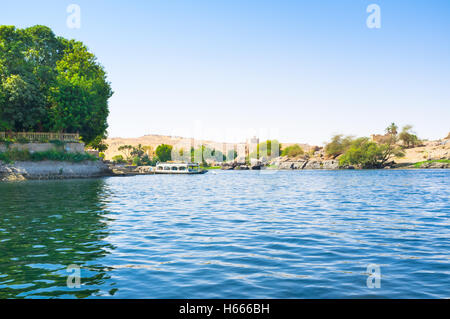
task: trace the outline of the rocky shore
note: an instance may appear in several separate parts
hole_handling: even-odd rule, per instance
[[[77,163],[57,161],[24,162],[23,162],[17,161],[12,164],[8,164],[0,162],[0,181],[40,180],[80,178],[89,178],[96,177],[111,176],[112,172],[106,164],[101,161],[86,161]]]
[[[307,159],[291,159],[287,157],[281,157],[268,161],[253,161],[249,164],[242,162],[237,161],[235,162],[228,162],[219,164],[223,170],[258,170],[266,168],[270,169],[291,170],[299,170],[320,169],[335,170],[340,168],[338,160],[329,160]]]
[[[244,162],[235,161],[233,162],[217,163],[216,165],[220,166],[224,170],[253,170],[268,169],[291,170],[327,170],[350,169],[355,169],[358,167],[350,166],[340,166],[339,160],[335,159],[311,158],[312,159],[304,158],[296,158],[280,157],[269,161],[253,161],[249,164]],[[423,169],[439,169],[450,168],[450,162],[440,162],[438,161],[447,158],[442,158],[440,159],[427,161],[416,163],[403,162],[399,163],[392,161],[383,169],[403,169],[407,168],[416,169],[418,168]]]
[[[89,178],[113,176],[125,176],[146,175],[153,174],[150,166],[140,166],[116,165],[99,161],[86,161],[78,163],[54,161],[28,162],[22,162],[18,161],[13,164],[7,164],[0,161],[0,181],[45,180],[83,178]],[[353,166],[341,167],[338,160],[334,159],[322,159],[318,158],[306,159],[294,159],[286,157],[281,157],[265,162],[259,161],[254,161],[249,165],[248,163],[236,161],[232,162],[216,163],[215,165],[220,166],[222,170],[256,170],[267,169],[290,170],[323,170],[356,169]],[[384,169],[408,168],[437,169],[450,168],[450,164],[448,161],[442,162],[437,161],[433,162],[413,163],[397,163],[393,162]]]

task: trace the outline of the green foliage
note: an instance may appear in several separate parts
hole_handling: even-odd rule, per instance
[[[302,149],[300,145],[297,144],[286,147],[285,150],[284,148],[281,154],[283,156],[294,157],[305,154],[304,153],[304,150]]]
[[[122,155],[117,155],[113,157],[112,160],[114,163],[118,164],[122,164],[126,163],[126,162],[123,157]]]
[[[58,140],[50,140],[49,143],[51,143],[57,147],[64,147],[65,143],[65,142]]]
[[[30,142],[29,141],[27,138],[22,137],[18,137],[15,141],[18,143],[22,144],[26,144]]]
[[[200,162],[201,165],[206,167],[208,164],[207,165],[207,160],[209,160],[217,162],[221,162],[226,161],[226,157],[221,151],[204,146],[206,145],[201,145],[203,146],[196,148],[198,149],[191,148],[191,154],[190,161],[193,162]]]
[[[162,144],[156,148],[156,156],[157,156],[159,161],[162,162],[164,162],[171,161],[172,157],[172,151],[173,147],[170,145]]]
[[[226,160],[231,161],[235,160],[237,158],[238,154],[236,150],[229,150],[226,157]]]
[[[133,156],[132,164],[135,166],[139,166],[141,165],[141,161],[140,157],[136,156],[134,158]]]
[[[118,150],[124,153],[125,157],[121,155],[114,156],[112,159],[115,163],[123,163],[128,162],[134,165],[140,166],[143,165],[149,165],[153,166],[156,165],[157,159],[156,157],[150,158],[148,154],[151,152],[152,148],[148,146],[143,146],[140,144],[137,146],[127,145],[123,145],[118,148]]]
[[[149,154],[145,154],[141,157],[140,162],[141,160],[141,165],[151,165],[152,163],[152,161],[148,155]]]
[[[206,147],[204,148],[203,149],[203,161],[201,162],[206,162],[206,160],[209,160],[217,162],[222,162],[226,160],[226,156],[219,150],[213,149]]]
[[[61,161],[78,162],[87,161],[85,160],[95,161],[99,159],[92,155],[85,153],[70,153],[59,151],[51,150],[53,151],[41,152],[36,152],[31,154],[31,160],[34,161],[50,160],[55,161]]]
[[[31,160],[30,153],[30,152],[26,150],[24,151],[16,149],[10,149],[5,152],[0,153],[0,161],[2,161],[6,163],[11,163],[15,161],[27,161]]]
[[[142,158],[145,153],[145,152],[141,144],[140,143],[137,147],[133,147],[132,152],[131,150],[131,155],[135,157]]]
[[[26,150],[11,149],[5,152],[0,153],[0,160],[9,163],[16,161],[42,161],[46,160],[53,161],[59,161],[80,162],[89,160],[90,161],[94,161],[98,160],[96,157],[86,153],[69,153],[62,151],[53,150],[42,152],[34,152],[32,153]]]
[[[337,134],[339,135],[334,135],[331,140],[332,141],[325,145],[325,153],[329,156],[335,158],[343,154],[348,150],[354,139],[352,136],[347,136],[345,137],[341,134]]]
[[[13,26],[0,26],[0,130],[25,131],[43,131],[75,133],[79,132],[84,142],[90,144],[97,136],[104,136],[107,128],[108,106],[107,102],[112,93],[110,86],[106,79],[106,73],[96,59],[81,42],[56,37],[50,28],[43,26],[36,26],[24,29],[17,29]]]
[[[133,149],[133,146],[129,145],[123,145],[119,147],[118,150],[124,153],[125,157],[126,160],[128,161],[131,157],[131,153]]]
[[[267,140],[267,141],[259,143],[257,146],[257,148],[256,152],[252,152],[249,156],[251,158],[256,158],[258,159],[264,157],[268,158],[272,158],[280,156],[281,152],[281,144],[276,140]]]
[[[362,168],[375,168],[380,167],[379,163],[380,163],[382,156],[382,151],[378,145],[374,142],[371,142],[368,138],[362,137],[363,138],[358,138],[352,142],[349,148],[345,153],[340,159],[340,165],[358,165]]]
[[[191,162],[200,162],[201,165],[206,166],[207,166],[205,155],[206,151],[205,153],[206,148],[203,144],[202,146],[196,149],[195,150],[192,146],[191,151]]]
[[[4,138],[0,138],[0,143],[1,143],[5,144],[8,149],[10,145],[16,142],[15,141],[15,140],[8,137]]]
[[[105,143],[106,135],[97,135],[99,136],[95,137],[93,141],[87,145],[89,147],[100,152],[104,152],[108,149],[108,145]]]
[[[29,131],[34,130],[45,117],[46,108],[45,107],[45,95],[41,92],[36,78],[32,75],[6,74],[0,74],[0,94],[2,97],[0,107],[0,113],[2,117],[2,121],[5,126],[16,131]]]
[[[391,123],[385,130],[386,133],[392,135],[396,136],[398,133],[398,127],[395,123]]]
[[[407,125],[403,127],[401,133],[399,134],[399,138],[407,148],[416,146],[417,145],[420,143],[419,139],[416,135],[411,132],[412,128],[412,126],[411,125]]]
[[[442,159],[440,160],[433,160],[418,162],[414,164],[414,167],[417,168],[421,168],[424,164],[441,163],[446,163],[450,164],[450,160],[448,159]]]
[[[151,158],[146,154],[145,153],[141,160],[142,164],[143,165],[152,166],[156,166],[157,162],[158,162],[158,158],[156,156],[152,158]]]
[[[385,164],[393,155],[398,156],[402,156],[403,154],[399,148],[395,144],[395,139],[392,135],[392,139],[386,143],[380,145],[374,142],[370,141],[370,139],[365,137],[358,138],[353,141],[347,151],[342,156],[340,159],[340,166],[349,165],[356,165],[362,168],[382,168]]]

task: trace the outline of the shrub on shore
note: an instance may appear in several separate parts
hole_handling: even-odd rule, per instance
[[[402,132],[398,135],[400,141],[401,140],[406,148],[414,147],[421,143],[420,142],[419,138],[416,135],[411,132],[412,127],[411,125],[407,125],[402,128]]]
[[[352,142],[349,148],[342,156],[339,161],[341,166],[350,165],[358,165],[362,168],[377,168],[381,166],[382,155],[382,151],[375,142],[371,142],[368,138],[363,137],[359,138]]]
[[[286,147],[285,150],[284,148],[281,154],[283,156],[294,157],[305,154],[304,153],[304,150],[297,144]]]
[[[377,139],[364,137],[356,138],[349,136],[345,137],[342,135],[334,135],[330,143],[326,144],[325,149],[326,155],[335,158],[339,157],[339,162],[341,166],[347,166],[354,165],[364,169],[373,168],[384,168],[393,157],[401,157],[405,155],[403,151],[404,147],[414,146],[419,141],[416,135],[410,133],[411,126],[405,126],[400,134],[398,134],[398,127],[393,122],[385,130],[386,134]],[[403,146],[398,143],[401,139]]]
[[[98,158],[92,155],[85,153],[68,153],[64,151],[59,151],[53,150],[42,152],[34,152],[32,153],[27,150],[21,150],[14,149],[1,153],[0,154],[0,161],[7,163],[11,163],[15,161],[35,161],[35,162],[48,160],[51,161],[66,161],[71,162],[94,161],[98,160]]]
[[[379,144],[370,140],[369,138],[365,137],[358,138],[352,142],[347,151],[340,157],[339,161],[341,166],[350,165],[356,165],[362,168],[383,168],[393,155],[399,157],[404,156],[402,149],[396,145],[397,137],[392,135],[384,144]]]
[[[325,153],[330,157],[335,158],[343,154],[347,151],[354,140],[355,139],[351,136],[347,136],[345,137],[341,134],[337,134],[339,135],[334,135],[331,140],[332,141],[325,145]]]
[[[122,155],[117,155],[113,157],[112,156],[112,161],[117,164],[122,164],[126,163],[126,162],[123,157]]]
[[[433,160],[418,162],[414,164],[415,169],[416,168],[420,168],[425,164],[442,163],[446,163],[450,164],[450,160],[448,159],[442,159],[440,160]]]

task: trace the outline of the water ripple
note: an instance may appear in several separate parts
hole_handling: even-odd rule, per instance
[[[449,170],[400,170],[396,171],[299,171],[264,174],[257,172],[218,172],[197,176],[144,176],[93,180],[8,183],[0,184],[0,297],[46,298],[50,297],[189,298],[450,298]],[[82,286],[79,290],[66,287],[67,265],[77,264],[82,267]],[[368,264],[379,264],[382,276],[380,289],[369,289],[366,285]]]

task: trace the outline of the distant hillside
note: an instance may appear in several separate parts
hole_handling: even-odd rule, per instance
[[[151,146],[154,150],[158,145],[165,144],[181,147],[184,149],[190,149],[193,142],[192,138],[181,137],[177,136],[168,136],[153,134],[135,138],[119,138],[121,137],[107,139],[106,142],[109,146],[108,150],[105,152],[106,158],[109,160],[116,155],[122,155],[124,154],[117,149],[123,145],[129,145],[136,146],[140,144],[144,146]],[[223,151],[226,149],[232,149],[234,145],[240,145],[241,147],[245,144],[244,140],[242,143],[225,143],[207,140],[199,141],[195,140],[196,145],[202,144],[211,148],[212,149],[217,149]],[[307,152],[312,146],[305,144],[298,144]],[[296,143],[282,143],[283,148]]]
[[[135,138],[111,138],[106,140],[106,142],[109,146],[108,150],[105,152],[106,158],[110,160],[114,155],[122,155],[124,154],[117,149],[122,145],[129,145],[136,146],[140,144],[144,146],[150,146],[155,150],[158,145],[162,144],[175,145],[179,148],[190,149],[193,142],[193,138],[188,138],[176,136],[173,137],[153,134]],[[422,146],[408,149],[405,150],[405,157],[399,158],[395,158],[395,162],[400,163],[414,163],[430,159],[441,159],[446,158],[450,159],[450,133],[447,138],[436,141],[424,141]],[[222,143],[215,141],[204,140],[202,141],[196,141],[196,145],[202,144],[212,148],[220,150],[224,152],[227,148],[232,149],[234,145],[244,147],[245,142],[235,144],[231,143]],[[307,153],[313,146],[301,143],[298,143]],[[281,142],[283,148],[297,143],[286,143]]]

